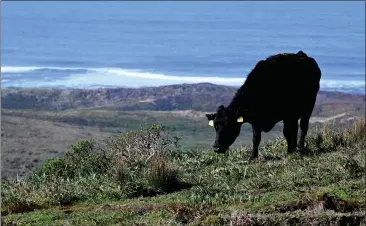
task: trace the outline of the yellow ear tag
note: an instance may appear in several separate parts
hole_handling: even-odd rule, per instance
[[[214,121],[212,120],[210,120],[209,123],[210,126],[214,126]]]
[[[237,120],[237,122],[243,122],[243,117],[241,115]]]

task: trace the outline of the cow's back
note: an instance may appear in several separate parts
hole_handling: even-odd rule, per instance
[[[300,117],[302,112],[308,108],[312,108],[311,104],[316,97],[319,88],[319,84],[321,73],[319,68],[315,60],[303,54],[287,54],[285,55],[279,55],[269,58],[265,61],[260,61],[249,75],[244,85],[245,99],[247,109],[251,111],[262,121],[268,121],[269,124],[277,122],[287,117]]]

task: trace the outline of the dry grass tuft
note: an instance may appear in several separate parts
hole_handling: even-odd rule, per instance
[[[116,163],[116,172],[117,180],[121,186],[122,185],[123,185],[130,179],[127,166],[126,167],[126,162],[122,159],[118,159]]]
[[[362,140],[366,138],[366,118],[362,118],[354,123],[353,127],[348,130],[348,133],[351,138],[352,141],[355,142]]]
[[[173,168],[171,164],[167,161],[167,159],[163,154],[159,153],[160,154],[156,154],[151,158],[149,166],[149,172],[148,179],[153,186],[158,189],[161,189],[162,191],[169,192],[176,189],[180,183],[179,182],[179,172],[177,169]]]

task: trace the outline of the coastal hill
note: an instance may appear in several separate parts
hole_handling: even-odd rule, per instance
[[[95,108],[112,109],[125,111],[138,110],[166,111],[183,110],[206,111],[215,111],[219,104],[228,105],[237,89],[236,87],[217,85],[206,83],[201,83],[197,84],[186,84],[141,88],[110,88],[88,89],[40,89],[14,88],[2,89],[1,94],[1,103],[3,109],[22,109],[45,110],[58,111],[74,109],[91,108]],[[313,114],[321,115],[324,108],[332,109],[334,113],[338,111],[342,111],[342,108],[358,111],[364,106],[365,95],[348,94],[339,92],[334,92],[320,91],[318,95],[316,107]]]

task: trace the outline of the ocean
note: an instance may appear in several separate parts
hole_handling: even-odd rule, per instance
[[[67,1],[11,2],[1,2],[1,87],[53,87],[76,88],[115,87],[137,87],[167,85],[172,84],[206,82],[225,85],[240,86],[257,62],[271,55],[281,52],[297,52],[301,50],[316,59],[322,71],[321,89],[357,93],[365,93],[365,2],[317,2],[313,1],[301,2],[249,2],[243,1],[221,2],[210,1],[196,2],[191,1],[183,2],[166,1],[152,2],[110,2],[94,1],[77,2]]]

